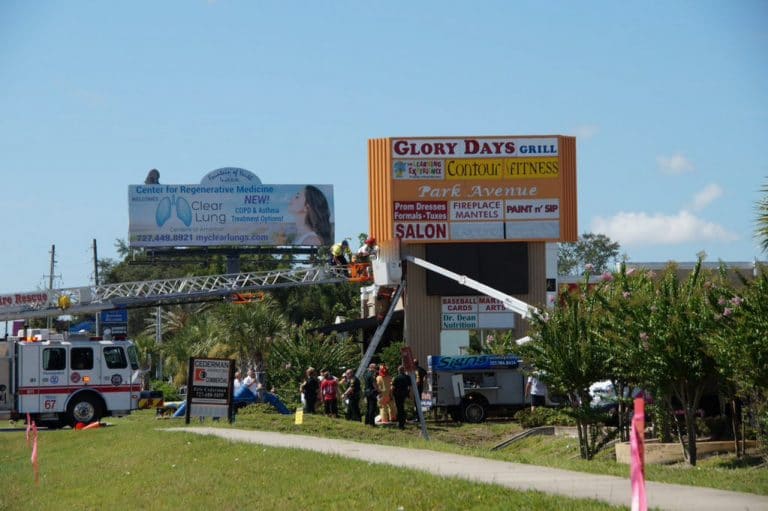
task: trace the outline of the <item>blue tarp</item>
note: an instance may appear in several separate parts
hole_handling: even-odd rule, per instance
[[[258,392],[254,394],[248,387],[242,386],[235,391],[233,400],[235,408],[258,402],[264,402],[273,406],[279,413],[287,415],[292,413],[276,395],[268,392]],[[185,417],[186,401],[183,401],[172,417]],[[256,395],[261,394],[261,399]]]
[[[241,386],[235,391],[234,398],[235,407],[241,404],[251,404],[257,402],[265,402],[273,406],[280,414],[292,414],[281,400],[274,394],[264,391],[254,394],[247,386]]]

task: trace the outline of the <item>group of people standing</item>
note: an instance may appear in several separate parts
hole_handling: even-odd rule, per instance
[[[405,408],[406,399],[411,395],[411,377],[406,374],[404,366],[399,366],[396,375],[392,378],[386,365],[371,363],[363,376],[362,382],[355,374],[353,369],[346,369],[341,383],[326,370],[322,373],[322,382],[316,375],[315,368],[307,368],[305,381],[300,386],[305,413],[316,413],[317,402],[323,402],[325,414],[331,417],[338,417],[338,398],[343,399],[346,406],[345,419],[353,421],[361,421],[360,401],[364,395],[366,402],[364,424],[373,426],[377,425],[376,417],[379,416],[378,424],[387,424],[397,422],[400,429],[404,429],[407,415]],[[421,395],[425,371],[417,365],[417,386]]]
[[[322,403],[324,412],[327,416],[337,418],[339,412],[338,401],[340,397],[350,401],[354,399],[355,379],[357,390],[357,398],[359,402],[359,381],[351,370],[346,371],[344,377],[345,391],[341,394],[340,381],[327,370],[322,370],[319,378],[315,368],[309,367],[306,371],[306,378],[301,384],[300,389],[304,413],[316,414],[318,403]],[[346,411],[346,419],[352,420],[360,420],[359,409],[356,411],[357,419],[355,419],[355,412],[349,404]]]

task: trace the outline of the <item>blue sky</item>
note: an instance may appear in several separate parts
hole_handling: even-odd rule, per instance
[[[0,294],[46,287],[51,245],[56,244],[56,287],[87,286],[93,278],[92,240],[96,238],[100,257],[115,257],[114,239],[128,237],[127,185],[142,183],[149,169],[159,168],[163,184],[196,183],[212,169],[236,165],[256,173],[265,184],[325,183],[334,185],[337,238],[368,231],[366,139],[379,137],[558,134],[577,136],[579,232],[601,232],[619,242],[631,261],[691,261],[703,250],[709,261],[749,261],[762,255],[754,238],[755,203],[768,179],[768,3],[764,1],[586,2],[388,2],[116,1],[0,1],[0,161],[3,247],[0,251]]]

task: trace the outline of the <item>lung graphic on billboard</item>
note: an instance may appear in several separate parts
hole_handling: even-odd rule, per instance
[[[244,169],[234,168],[221,168],[213,171],[204,177],[200,184],[180,185],[151,184],[129,186],[128,194],[129,208],[129,244],[134,247],[249,246],[319,246],[332,244],[334,236],[334,206],[332,185],[314,184],[271,185],[262,183],[255,175]]]

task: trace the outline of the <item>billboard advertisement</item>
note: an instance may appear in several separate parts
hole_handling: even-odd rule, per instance
[[[200,184],[178,185],[153,184],[130,185],[128,191],[129,215],[129,243],[131,247],[262,246],[311,246],[332,245],[334,235],[333,185],[303,184],[277,185],[263,184],[245,169],[217,169],[206,176]]]
[[[575,139],[561,136],[486,137],[402,138],[377,139],[369,142],[372,182],[387,188],[390,193],[372,192],[372,202],[382,195],[388,203],[382,205],[389,218],[372,221],[392,231],[391,237],[407,242],[427,243],[485,241],[566,241],[574,236],[576,212]]]

